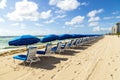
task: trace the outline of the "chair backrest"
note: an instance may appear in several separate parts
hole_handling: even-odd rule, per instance
[[[70,47],[70,42],[66,42],[65,45],[64,49],[69,49]]]
[[[71,41],[71,43],[70,47],[74,47],[75,45],[76,39],[75,39]]]
[[[50,54],[51,54],[51,52],[52,44],[50,43],[49,42],[46,46],[45,51],[45,55]]]
[[[36,57],[37,47],[29,47],[27,53],[27,60],[34,59]]]
[[[62,48],[61,49],[62,43],[60,42],[57,43],[57,48],[56,52],[60,52]]]

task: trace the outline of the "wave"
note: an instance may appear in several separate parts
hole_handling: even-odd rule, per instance
[[[20,47],[13,46],[11,47],[10,45],[9,47],[5,47],[1,49],[9,49],[14,48],[18,48]]]

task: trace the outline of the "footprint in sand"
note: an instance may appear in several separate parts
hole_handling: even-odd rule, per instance
[[[55,76],[55,73],[51,78],[52,80]]]
[[[80,62],[76,65],[80,65],[82,63]]]
[[[112,79],[113,80],[113,74],[110,75]]]
[[[58,73],[60,70],[57,70]]]
[[[112,62],[115,62],[115,60],[112,60]]]
[[[77,73],[77,71],[74,71],[74,73]]]
[[[40,79],[46,74],[42,74],[42,75],[37,78]]]
[[[74,78],[71,80],[76,80]]]
[[[109,62],[108,65],[111,65]]]
[[[118,57],[120,56],[115,56]]]
[[[119,69],[115,68],[114,71],[117,71]]]

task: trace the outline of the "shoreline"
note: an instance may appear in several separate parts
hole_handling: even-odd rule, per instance
[[[0,50],[0,56],[7,56],[20,53],[26,52],[26,48],[24,48],[20,47],[22,48],[18,48],[6,49]],[[36,45],[37,49],[41,49],[45,48],[45,47],[44,43],[43,45],[37,45],[37,47]]]

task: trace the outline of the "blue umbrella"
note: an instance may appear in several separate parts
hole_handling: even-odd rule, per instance
[[[72,38],[72,35],[70,34],[63,34],[58,36],[60,37],[57,39],[61,40],[68,39]]]
[[[24,35],[17,37],[7,43],[12,46],[20,46],[27,45],[25,46],[30,45],[36,43],[40,41],[40,39],[34,36],[30,35]]]
[[[44,36],[41,40],[42,43],[49,42],[53,41],[58,39],[58,36],[54,34],[52,34]]]

